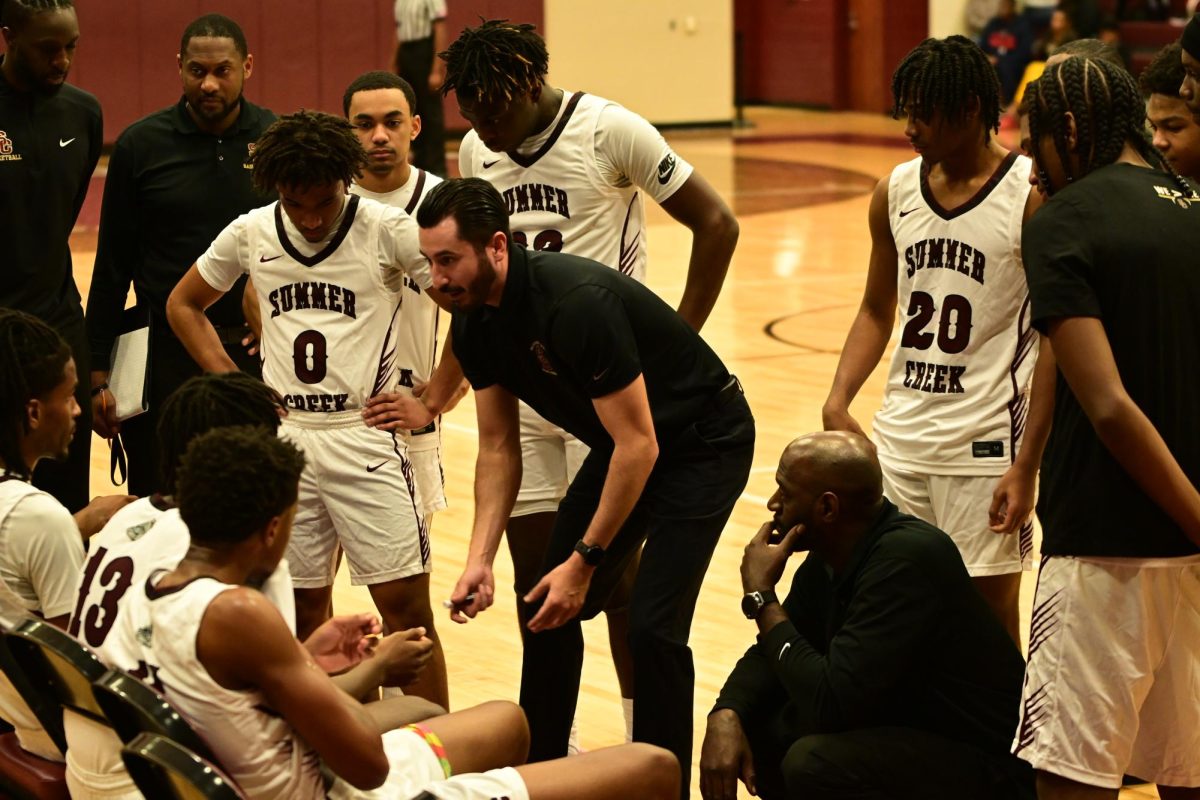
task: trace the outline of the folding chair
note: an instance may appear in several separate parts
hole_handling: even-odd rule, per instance
[[[145,797],[159,800],[245,800],[245,796],[231,779],[220,770],[216,765],[175,741],[153,733],[141,733],[122,749],[122,758],[136,785]]]
[[[170,702],[152,687],[122,670],[110,669],[94,681],[92,688],[97,704],[123,743],[128,745],[142,733],[154,734],[176,742],[206,760],[216,762],[210,748]]]

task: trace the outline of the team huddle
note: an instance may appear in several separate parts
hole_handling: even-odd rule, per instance
[[[752,468],[756,426],[740,382],[698,333],[718,301],[739,228],[727,204],[646,120],[611,101],[549,85],[546,45],[530,25],[483,21],[438,52],[437,78],[472,127],[458,150],[460,179],[409,164],[422,125],[416,90],[393,72],[365,72],[345,88],[342,117],[308,110],[278,117],[241,97],[254,62],[238,23],[211,13],[189,24],[178,49],[184,98],[122,132],[109,162],[87,319],[0,309],[6,429],[0,432],[0,574],[6,606],[37,614],[161,693],[197,731],[247,798],[688,798],[695,672],[687,640],[709,563]],[[1200,193],[1146,133],[1149,89],[1086,40],[1056,55],[1021,103],[1022,155],[996,141],[1002,104],[996,70],[972,41],[930,38],[906,55],[892,78],[895,111],[918,155],[880,180],[870,201],[867,284],[822,410],[825,431],[796,438],[779,459],[770,518],[744,549],[742,610],[760,634],[727,679],[709,716],[698,763],[705,800],[736,800],[739,782],[766,798],[1111,798],[1130,777],[1157,784],[1164,800],[1200,797],[1200,426],[1189,401],[1200,348],[1200,280],[1188,262],[1200,249]],[[504,538],[512,555],[523,656],[519,705],[497,701],[454,712],[429,592],[437,512],[444,508],[441,422],[473,390],[479,439],[470,550],[449,602],[451,619],[464,624],[500,599],[491,565]],[[90,116],[94,112],[64,80],[79,29],[70,0],[5,0],[0,115],[21,95]],[[66,709],[64,753],[2,672],[0,710],[27,752],[64,763],[73,798],[140,798],[111,727]],[[584,650],[581,622],[605,611],[626,715],[627,743],[580,753],[574,721]],[[71,460],[88,423],[128,450],[130,496],[83,501],[35,489],[39,461]],[[646,196],[692,233],[686,287],[676,309],[647,289]],[[110,356],[131,282],[150,341],[145,414],[119,419]],[[870,437],[848,409],[891,342],[899,310],[901,328]],[[1032,568],[1034,496],[1044,535],[1027,655],[1017,609],[1022,574]],[[1200,73],[1200,20],[1170,52],[1190,114]],[[379,614],[334,615],[332,586],[344,556],[353,584],[367,586]],[[793,552],[807,552],[786,596],[775,589]],[[444,4],[427,2],[430,19],[444,25]]]

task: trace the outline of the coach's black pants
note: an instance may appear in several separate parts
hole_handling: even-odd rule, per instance
[[[634,740],[659,745],[676,754],[683,770],[682,797],[688,797],[692,744],[694,669],[688,641],[695,604],[713,552],[734,505],[745,486],[753,457],[754,421],[741,393],[720,407],[713,405],[708,414],[670,442],[661,442],[659,458],[638,503],[608,549],[604,563],[595,570],[581,616],[557,629],[535,634],[526,632],[520,702],[528,718],[532,737],[530,761],[564,757],[578,693],[584,646],[579,620],[597,615],[639,546],[645,542],[630,604],[630,640],[635,673]],[[592,450],[561,502],[542,574],[565,562],[589,524],[600,499],[611,453]]]
[[[76,368],[78,381],[75,396],[80,408],[80,414],[75,421],[75,428],[66,459],[42,459],[34,470],[32,483],[40,489],[52,495],[73,514],[89,503],[91,437],[90,366],[90,352],[81,309],[78,318],[65,323],[51,324],[69,345]]]
[[[127,420],[121,424],[121,435],[128,461],[128,492],[137,496],[146,496],[164,488],[159,459],[157,428],[163,403],[180,386],[190,378],[204,372],[190,356],[181,342],[168,331],[152,327],[149,361],[148,408],[147,412]],[[242,371],[261,377],[258,355],[249,356],[240,341],[249,330],[245,328],[224,328],[218,331],[227,353]]]
[[[1029,765],[1002,750],[990,754],[975,746],[911,727],[881,727],[805,736],[785,744],[772,739],[771,725],[744,724],[754,754],[759,796],[769,800],[968,800],[1035,800],[1034,773]]]
[[[444,115],[441,92],[429,90],[429,78],[435,56],[433,42],[431,38],[407,41],[400,45],[399,66],[399,75],[412,85],[417,101],[416,113],[421,117],[421,131],[411,145],[412,162],[415,166],[441,177],[446,176]]]

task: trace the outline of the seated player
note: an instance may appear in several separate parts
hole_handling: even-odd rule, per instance
[[[157,439],[164,483],[159,492],[122,508],[91,541],[88,562],[78,581],[78,598],[68,631],[95,650],[108,665],[123,669],[155,684],[155,663],[146,659],[138,623],[131,612],[126,593],[136,593],[156,570],[174,568],[189,550],[190,537],[174,503],[177,464],[191,439],[211,429],[250,424],[275,433],[284,412],[281,397],[259,380],[242,372],[202,375],[190,379],[168,398],[160,411]],[[121,762],[119,741],[109,727],[66,710],[63,721],[69,746],[66,759],[68,787],[74,799],[88,798],[141,798]],[[374,657],[338,680],[358,697],[379,686],[386,677],[403,682],[402,675],[420,670],[433,647],[420,628],[390,635],[375,648]],[[351,641],[379,631],[372,614],[333,620],[305,643],[316,658],[331,643],[340,645],[343,631]],[[291,631],[295,628],[293,591],[286,561],[282,561],[260,586],[263,595],[277,608]],[[443,712],[417,697],[404,700],[414,720]],[[317,659],[329,672],[346,666],[344,659]]]
[[[734,668],[709,718],[701,759],[701,787],[704,800],[736,800],[739,777],[752,792],[766,798],[820,798],[824,800],[896,800],[900,798],[958,798],[974,800],[1033,799],[1033,771],[1008,752],[1024,668],[1020,652],[974,586],[951,538],[931,525],[901,512],[883,496],[882,469],[868,439],[844,431],[801,436],[785,449],[776,474],[777,489],[767,505],[774,515],[747,546],[741,567],[744,615],[757,622],[759,637]],[[808,551],[783,602],[774,593],[788,559],[797,551]]]
[[[0,309],[0,456],[0,591],[9,606],[30,612],[63,629],[74,604],[74,585],[84,558],[83,538],[96,532],[118,508],[135,498],[124,496],[100,497],[74,516],[53,497],[29,484],[35,464],[44,459],[65,459],[80,409],[74,395],[77,381],[76,369],[69,346],[55,331],[37,319],[20,311]],[[5,675],[0,672],[0,717],[13,726],[23,749],[45,758],[61,761],[63,757]]]
[[[352,181],[367,165],[367,155],[347,120],[306,110],[280,118],[262,135],[251,158],[255,185],[263,192],[279,192],[280,201],[243,215],[229,225],[183,277],[168,301],[168,320],[195,360],[208,371],[235,371],[204,311],[248,272],[255,286],[262,323],[263,380],[282,395],[290,411],[280,431],[308,454],[292,546],[287,556],[296,593],[297,633],[304,639],[329,613],[339,549],[345,553],[354,585],[367,585],[389,631],[424,626],[434,640],[435,658],[410,693],[447,706],[444,660],[438,655],[429,600],[430,545],[428,531],[403,437],[365,426],[361,412],[369,398],[396,386],[400,320],[408,311],[406,279],[417,285],[437,302],[444,302],[432,287],[427,261],[420,253],[415,222],[402,211],[347,192]]]
[[[382,735],[362,706],[336,687],[298,643],[274,607],[249,586],[273,571],[287,548],[304,458],[295,446],[260,429],[232,428],[207,433],[191,443],[178,472],[180,514],[192,534],[192,547],[176,569],[151,578],[144,597],[153,630],[170,630],[170,636],[150,636],[165,692],[210,743],[218,759],[251,800],[370,797],[407,800],[426,790],[435,797],[474,800],[568,798],[607,800],[622,796],[668,800],[678,795],[679,772],[670,753],[648,745],[623,745],[556,762],[505,768],[524,759],[529,734],[517,706],[493,702]],[[328,793],[322,777],[321,762],[336,776]],[[254,630],[255,648],[244,647],[245,631]]]

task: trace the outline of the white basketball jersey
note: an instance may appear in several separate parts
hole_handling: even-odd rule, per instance
[[[640,191],[631,183],[615,188],[603,179],[597,166],[595,141],[600,112],[615,103],[577,91],[567,102],[566,107],[545,143],[532,154],[496,153],[486,148],[472,129],[463,139],[460,163],[464,177],[481,177],[494,185],[503,197],[509,213],[513,240],[534,249],[560,251],[595,260],[644,282],[646,263],[645,218]]]
[[[220,763],[250,798],[290,798],[309,800],[325,797],[318,755],[298,737],[287,721],[277,714],[266,710],[265,698],[260,691],[232,691],[221,686],[212,679],[196,656],[196,641],[203,617],[210,603],[221,593],[236,587],[203,576],[181,586],[160,590],[148,583],[145,590],[153,632],[152,647],[166,695],[211,746]]]
[[[322,413],[360,410],[368,398],[396,384],[396,359],[406,276],[424,289],[432,285],[427,261],[420,255],[416,223],[402,211],[351,194],[347,200],[340,224],[330,240],[320,245],[291,241],[279,202],[252,211],[233,222],[197,263],[202,277],[213,286],[226,292],[241,271],[249,273],[256,289],[262,320],[263,381],[282,394],[289,409]]]
[[[405,275],[405,304],[401,315],[395,357],[397,386],[411,390],[415,382],[428,383],[435,365],[438,337],[439,306],[413,281]],[[414,167],[407,182],[396,190],[386,193],[375,193],[356,185],[350,187],[353,193],[365,198],[400,209],[412,218],[428,191],[442,181],[439,177]],[[438,426],[435,421],[426,429],[412,432],[408,438],[410,452],[436,450],[440,441]]]
[[[898,297],[901,337],[892,359],[883,405],[873,421],[880,459],[890,466],[933,474],[1000,475],[1011,463],[1025,426],[1028,390],[1037,353],[1037,335],[1030,323],[1030,304],[1021,255],[1021,228],[1029,191],[1030,159],[1011,154],[974,198],[951,212],[944,210],[930,192],[919,157],[894,169],[889,182],[889,217],[898,255]]]
[[[147,580],[157,571],[175,568],[186,554],[191,539],[187,528],[174,507],[157,497],[141,498],[116,512],[102,530],[90,538],[89,555],[80,579],[78,601],[69,625],[69,632],[93,648],[108,666],[120,668],[161,689],[158,677],[158,664],[151,647],[152,627],[144,591]],[[63,721],[68,743],[67,766],[75,793],[107,797],[135,791],[120,756],[121,743],[110,730],[78,715],[66,714]],[[286,561],[282,561],[261,589],[295,631],[294,593]]]

